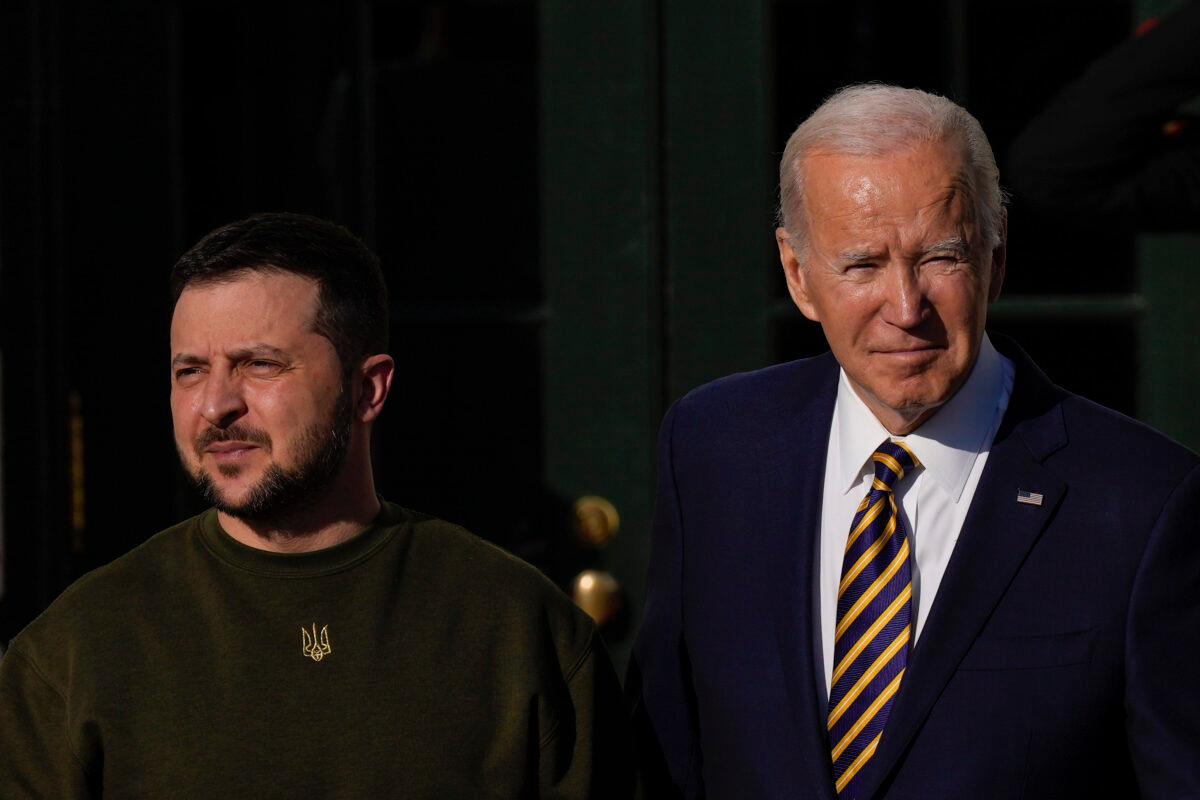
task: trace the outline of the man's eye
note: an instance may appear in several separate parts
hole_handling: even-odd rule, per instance
[[[253,372],[260,374],[279,372],[283,366],[275,362],[260,360],[253,360],[246,362],[246,367]]]
[[[200,369],[196,367],[189,367],[185,368],[180,368],[175,371],[175,380],[184,380],[199,374],[200,373]]]

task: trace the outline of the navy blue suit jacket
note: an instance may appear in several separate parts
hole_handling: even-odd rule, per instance
[[[1200,797],[1200,458],[1151,429],[1054,386],[1014,344],[993,340],[1016,367],[1013,394],[877,752],[865,770],[866,797],[938,798]],[[651,797],[726,798],[835,798],[814,635],[814,586],[824,466],[839,365],[828,355],[722,379],[688,394],[667,413],[660,436],[658,496],[644,621],[636,644],[628,680]],[[1019,489],[1043,494],[1041,506],[1015,502]]]

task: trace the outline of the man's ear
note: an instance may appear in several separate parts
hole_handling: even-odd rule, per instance
[[[783,268],[789,293],[798,309],[811,321],[820,322],[819,315],[810,295],[806,270],[792,245],[791,237],[784,227],[776,228],[776,237],[781,264]]]
[[[384,354],[378,354],[366,358],[359,367],[355,378],[359,387],[359,394],[355,410],[356,417],[359,421],[367,423],[373,422],[381,413],[391,387],[395,369],[395,362],[391,356]]]
[[[999,229],[1000,236],[998,245],[991,251],[991,271],[988,298],[988,302],[994,302],[1000,295],[1006,272],[1007,244],[1007,209],[1001,208],[1001,215]]]

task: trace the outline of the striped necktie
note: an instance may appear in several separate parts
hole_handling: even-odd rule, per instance
[[[855,779],[875,752],[892,705],[904,675],[912,631],[910,547],[898,510],[893,490],[908,471],[921,464],[906,445],[888,439],[872,455],[875,473],[871,488],[856,511],[846,545],[837,605],[833,670],[829,699],[828,727],[836,789],[842,798],[855,797]]]

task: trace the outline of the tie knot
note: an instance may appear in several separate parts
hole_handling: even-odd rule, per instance
[[[884,485],[890,492],[907,472],[916,467],[920,466],[920,462],[912,451],[905,444],[889,439],[882,443],[872,455],[876,480]]]

